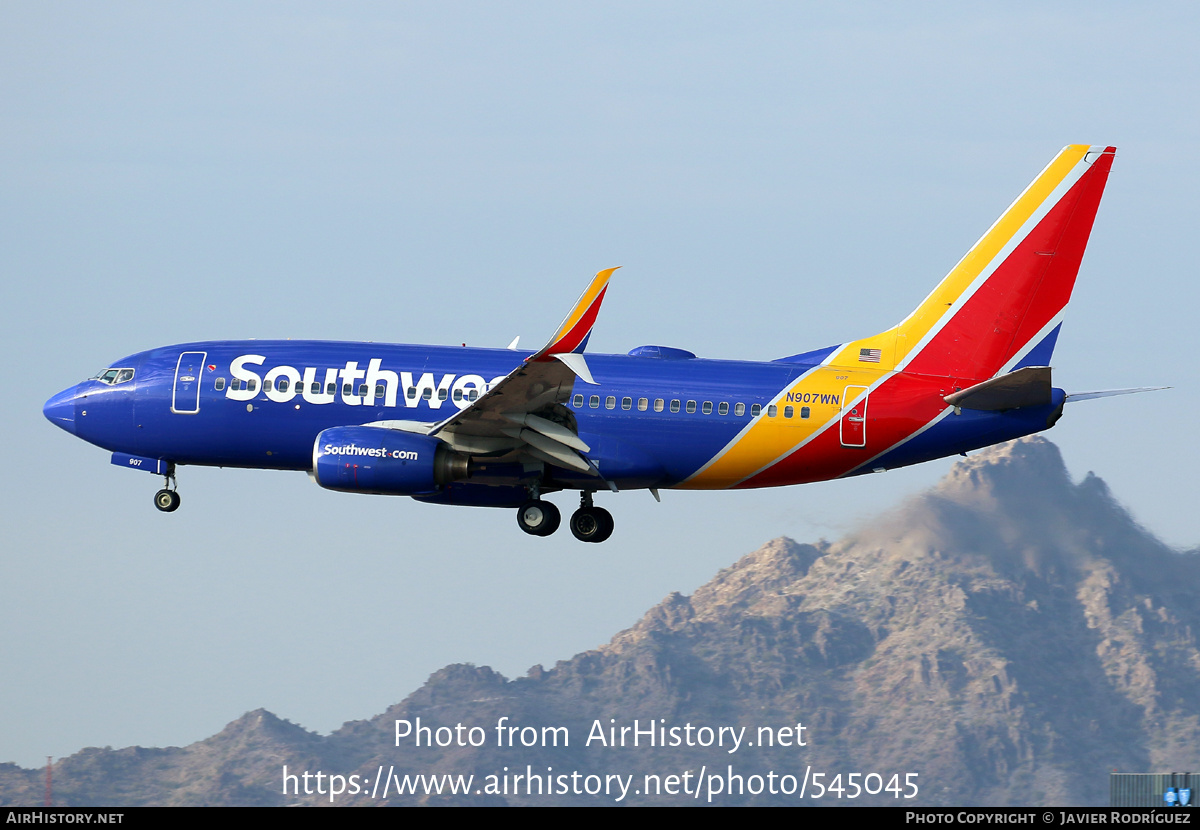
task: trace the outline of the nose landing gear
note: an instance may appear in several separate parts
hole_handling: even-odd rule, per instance
[[[164,488],[159,490],[154,497],[155,508],[163,512],[173,512],[179,508],[180,502],[180,497],[176,489],[177,485],[174,468],[174,464],[171,463],[165,476]]]
[[[614,521],[610,513],[606,509],[593,506],[592,491],[582,491],[581,496],[581,507],[573,513],[569,523],[573,535],[582,542],[601,543],[610,537],[614,528]]]

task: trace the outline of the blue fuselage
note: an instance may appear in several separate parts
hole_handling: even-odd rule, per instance
[[[521,364],[530,353],[510,350],[316,341],[219,341],[182,344],[137,354],[114,364],[114,370],[132,370],[131,380],[89,379],[53,397],[44,408],[48,419],[79,437],[114,452],[177,464],[311,470],[316,436],[328,428],[398,421],[433,423],[445,420]],[[773,362],[716,361],[665,350],[652,356],[587,355],[596,386],[576,380],[568,408],[604,474],[622,488],[671,487],[686,481],[758,420],[798,378],[819,368],[830,349]],[[887,467],[901,466],[1046,428],[1049,410],[1017,413],[969,413],[928,431],[910,447],[847,447],[838,449],[861,461],[887,450]],[[595,488],[594,480],[569,470],[553,469],[542,483],[559,487]],[[831,409],[836,420],[840,401],[814,398],[812,407],[795,407],[797,426],[812,410]],[[882,402],[873,410],[885,415]]]

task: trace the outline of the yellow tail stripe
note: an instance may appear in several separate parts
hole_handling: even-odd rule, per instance
[[[861,348],[880,349],[881,355],[880,365],[884,368],[895,368],[952,309],[963,294],[976,280],[1085,157],[1091,145],[1071,145],[1065,147],[955,266],[914,312],[898,325],[882,333],[848,343],[834,358],[834,363],[856,365]]]
[[[551,340],[552,344],[557,342],[568,334],[583,316],[606,286],[611,276],[618,268],[609,268],[597,273]]]

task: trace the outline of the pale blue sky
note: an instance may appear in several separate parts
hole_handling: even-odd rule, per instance
[[[0,486],[0,759],[31,766],[89,745],[185,745],[258,706],[322,732],[383,710],[447,662],[474,661],[512,675],[598,645],[672,590],[690,592],[740,555],[779,535],[833,538],[940,477],[948,462],[849,481],[744,493],[625,493],[602,501],[617,517],[617,533],[602,546],[524,536],[510,511],[465,510],[325,492],[299,474],[183,468],[181,511],[163,516],[150,505],[157,479],[109,465],[107,454],[52,427],[40,414],[44,399],[128,353],[191,339],[293,337],[505,346],[518,333],[532,347],[548,336],[594,271],[620,264],[589,348],[620,353],[646,342],[684,347],[704,356],[769,359],[879,331],[903,317],[1065,143],[1113,143],[1120,149],[1055,358],[1056,384],[1072,390],[1171,383],[1173,391],[1073,405],[1051,433],[1076,477],[1095,469],[1141,522],[1180,547],[1200,543],[1192,475],[1200,464],[1194,360],[1197,94],[1200,10],[1193,4],[818,4],[316,3],[94,4],[0,2],[0,277],[8,473]]]

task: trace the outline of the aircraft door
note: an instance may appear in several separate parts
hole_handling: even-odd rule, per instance
[[[869,388],[864,386],[847,386],[844,391],[842,413],[840,424],[841,445],[848,447],[864,447],[866,443],[865,427],[868,398],[865,394]],[[855,400],[861,395],[861,399]]]
[[[200,390],[206,352],[183,352],[179,358],[175,375],[171,411],[180,414],[198,414]]]

